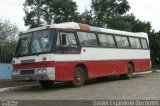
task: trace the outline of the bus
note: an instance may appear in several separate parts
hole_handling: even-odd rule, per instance
[[[89,79],[103,77],[108,76],[117,75],[125,79],[130,79],[133,77],[133,73],[145,71],[151,68],[151,64],[149,44],[148,35],[142,32],[138,33],[129,32],[123,31],[104,28],[95,27],[84,24],[72,22],[66,22],[68,23],[63,23],[44,26],[36,28],[30,29],[20,34],[15,55],[12,62],[13,66],[12,79],[19,81],[27,81],[34,80],[39,82],[42,87],[52,87],[54,84],[54,82],[66,82],[71,81],[74,87],[79,87],[84,85],[86,80]]]

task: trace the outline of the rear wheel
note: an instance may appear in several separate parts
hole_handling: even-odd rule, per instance
[[[120,77],[123,79],[130,79],[134,76],[133,75],[134,70],[132,64],[128,64],[126,68],[126,74],[121,75]]]
[[[79,87],[84,85],[85,81],[85,75],[84,70],[80,67],[76,67],[74,71],[74,77],[72,83],[74,87]]]
[[[54,81],[39,81],[40,85],[44,88],[49,88],[53,87],[54,83]]]

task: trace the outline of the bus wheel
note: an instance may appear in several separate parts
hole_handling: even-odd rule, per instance
[[[74,77],[72,83],[74,87],[79,87],[84,85],[85,81],[85,77],[84,70],[80,67],[76,67],[74,71]]]
[[[123,79],[130,79],[134,76],[133,75],[134,70],[132,64],[128,64],[127,68],[126,69],[126,74],[121,75],[119,76]]]
[[[39,82],[41,86],[41,87],[45,88],[49,88],[53,87],[54,81],[39,81]]]

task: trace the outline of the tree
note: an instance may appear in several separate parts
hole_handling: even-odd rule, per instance
[[[132,22],[136,21],[135,20],[135,18],[132,14],[130,15],[120,16],[114,17],[116,18],[110,19],[111,20],[107,23],[107,27],[113,29],[121,30],[126,31],[130,31],[131,32],[133,28],[133,26],[134,26]]]
[[[106,23],[110,21],[109,20],[114,18],[118,16],[120,16],[124,14],[128,11],[129,11],[130,7],[127,1],[128,0],[92,0],[91,3],[91,7],[94,12],[94,17],[96,20],[96,22],[97,26],[104,27],[105,27]]]
[[[150,22],[143,22],[138,19],[137,21],[136,19],[134,23],[133,21],[133,27],[132,31],[135,32],[143,32],[150,33],[150,32],[152,28],[150,27],[152,27]]]
[[[17,40],[16,37],[16,35],[17,37],[19,32],[17,26],[12,24],[7,20],[3,21],[4,20],[0,20],[0,62],[7,63],[7,62],[11,62],[12,58],[13,53],[14,54],[17,42],[15,41]]]
[[[78,16],[79,14],[77,10],[77,7],[76,2],[71,1],[73,0],[40,0],[42,1],[41,4],[41,24],[48,24],[57,23],[73,21],[77,21],[79,20]],[[37,0],[26,0],[24,4],[25,18],[24,16],[25,25],[31,27],[29,28],[37,27]]]
[[[159,32],[155,32],[153,29],[149,34],[149,39],[151,54],[152,63],[155,67],[156,65],[160,66],[159,62],[160,64],[160,61],[157,61],[158,57],[160,60],[160,30]]]
[[[93,25],[94,23],[93,14],[91,10],[86,10],[81,14],[79,16],[80,21],[79,19],[80,23],[88,24],[89,25]]]
[[[119,16],[118,16],[114,18],[110,19],[110,20],[107,24],[109,25],[106,27],[114,29],[127,31],[134,32],[143,32],[150,33],[151,29],[152,31],[151,23],[149,22],[143,22],[138,19],[136,19],[136,17],[132,14],[127,14],[129,15]]]
[[[1,42],[5,40],[15,40],[16,35],[17,37],[18,31],[18,27],[17,26],[12,24],[7,20],[3,21],[4,20],[0,19],[0,42]]]

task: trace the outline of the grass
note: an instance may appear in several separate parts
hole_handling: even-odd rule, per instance
[[[149,70],[153,72],[151,73],[157,72],[155,71],[160,70],[160,66],[151,66],[153,67]]]

